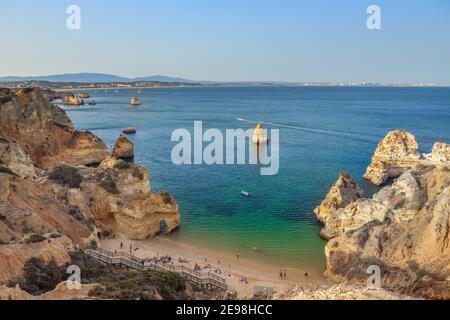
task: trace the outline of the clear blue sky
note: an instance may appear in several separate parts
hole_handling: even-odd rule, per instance
[[[128,76],[140,76],[160,74],[203,80],[345,81],[400,82],[450,82],[450,0],[411,1],[401,0],[378,1],[352,0],[339,1],[309,0],[129,0],[125,1],[89,0],[0,0],[0,76],[13,75],[41,75],[72,72],[100,72]],[[380,5],[382,12],[382,30],[370,31],[366,28],[366,9],[371,4]],[[66,7],[74,3],[81,7],[81,31],[69,31],[66,27]]]

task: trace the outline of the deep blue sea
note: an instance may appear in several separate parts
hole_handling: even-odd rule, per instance
[[[146,166],[150,171],[152,191],[166,190],[175,196],[180,206],[182,218],[181,228],[171,236],[185,241],[234,252],[238,249],[242,256],[295,266],[324,268],[324,242],[318,236],[320,228],[312,211],[321,201],[342,170],[349,172],[369,195],[376,190],[361,178],[378,143],[391,129],[402,128],[413,132],[419,141],[422,152],[428,152],[436,140],[450,141],[450,88],[325,87],[192,87],[186,88],[135,89],[89,91],[98,105],[65,108],[79,130],[90,130],[102,138],[111,147],[124,128],[134,126],[138,133],[129,137],[135,144],[135,162]],[[280,133],[280,172],[273,176],[261,176],[258,165],[195,165],[176,166],[171,161],[171,150],[176,143],[171,142],[171,133],[178,128],[193,130],[193,122],[201,119],[204,128],[233,129],[252,129],[259,120],[267,129],[278,128]],[[143,104],[133,109],[128,103],[132,96],[137,96]],[[252,198],[242,197],[241,190],[252,192]],[[258,255],[252,251],[255,246],[262,250]]]

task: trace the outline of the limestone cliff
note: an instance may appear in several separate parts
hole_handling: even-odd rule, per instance
[[[68,252],[75,246],[86,246],[95,244],[104,231],[122,233],[132,239],[144,239],[160,232],[167,233],[178,227],[180,219],[177,202],[167,193],[151,194],[148,170],[142,167],[109,157],[109,153],[103,141],[91,133],[76,131],[63,110],[50,104],[45,95],[38,89],[10,90],[0,89],[0,285],[19,275],[26,260],[37,257],[63,264],[68,261]],[[90,166],[101,163],[98,167]]]
[[[39,89],[25,89],[16,91],[10,91],[8,100],[0,104],[0,137],[19,146],[23,151],[29,155],[35,165],[41,168],[47,169],[63,162],[71,165],[90,164],[99,163],[109,155],[106,145],[98,138],[90,132],[80,132],[75,130],[72,123],[63,110],[51,104]]]
[[[356,183],[350,175],[346,172],[342,172],[339,177],[337,181],[331,188],[324,201],[314,211],[317,217],[321,222],[325,223],[329,218],[331,213],[336,210],[341,208],[345,208],[349,204],[354,201],[355,201],[363,196],[363,191],[358,187]]]
[[[436,143],[431,154],[421,156],[418,151],[419,145],[413,134],[400,129],[388,133],[386,137],[382,140],[376,149],[372,158],[372,162],[367,169],[364,178],[376,185],[381,185],[385,183],[391,178],[397,177],[402,173],[410,169],[415,169],[423,167],[433,167],[437,166],[450,168],[450,146],[444,143]]]
[[[450,171],[445,164],[448,145],[441,143],[436,144],[431,154],[421,157],[417,151],[417,144],[412,135],[400,130],[390,134],[379,146],[375,154],[375,163],[382,158],[388,170],[373,175],[384,181],[386,176],[400,175],[391,185],[385,186],[370,198],[359,198],[358,187],[354,185],[349,189],[344,187],[345,194],[350,194],[349,201],[340,201],[342,197],[342,176],[331,190],[324,202],[316,209],[319,219],[325,224],[321,234],[329,240],[325,249],[327,264],[326,274],[330,280],[338,282],[347,281],[363,284],[368,280],[367,268],[372,265],[380,266],[382,273],[382,288],[394,289],[407,294],[411,293],[432,298],[450,298]],[[387,162],[388,158],[395,162]]]

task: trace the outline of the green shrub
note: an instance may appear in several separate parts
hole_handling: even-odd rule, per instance
[[[118,161],[114,166],[115,169],[126,169],[130,168],[131,164],[130,163],[123,160],[118,160]]]
[[[61,282],[67,279],[67,275],[64,268],[59,267],[54,261],[52,261],[45,263],[39,258],[34,257],[26,261],[23,270],[23,277],[11,280],[8,285],[8,286],[12,287],[18,284],[22,289],[33,295],[38,295],[55,289],[56,286]]]
[[[41,242],[47,240],[47,238],[41,235],[35,234],[28,234],[24,236],[22,240],[23,240],[23,242],[27,244],[32,243],[36,243]]]
[[[101,234],[102,238],[106,238],[110,236],[111,235],[111,231],[107,229],[106,229],[102,231]]]
[[[96,240],[92,239],[90,242],[90,243],[91,248],[95,248],[94,249],[98,247]]]
[[[167,289],[172,292],[177,292],[186,290],[185,289],[185,283],[182,277],[174,273],[166,272],[152,272],[152,276],[154,280],[158,283],[158,285]]]
[[[82,176],[79,174],[77,169],[66,165],[60,165],[52,170],[49,175],[49,178],[54,181],[58,183],[63,185],[67,185],[71,188],[79,188],[82,181]]]

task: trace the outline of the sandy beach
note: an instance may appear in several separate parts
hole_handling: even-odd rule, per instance
[[[123,251],[129,253],[130,244],[134,255],[140,258],[145,258],[170,255],[175,265],[182,265],[193,268],[196,263],[203,268],[208,265],[213,269],[217,269],[221,271],[221,276],[225,277],[230,291],[234,291],[242,298],[248,298],[253,296],[255,287],[268,287],[272,288],[276,291],[285,285],[292,283],[300,284],[303,286],[314,286],[327,284],[326,280],[320,272],[313,270],[307,270],[299,268],[287,268],[248,259],[240,253],[236,252],[235,256],[216,250],[173,240],[168,237],[158,237],[143,241],[132,241],[118,235],[116,235],[116,239],[107,239],[101,241],[100,245],[103,249],[120,252],[120,244],[123,243]],[[286,272],[286,277],[280,278],[280,271]],[[184,263],[180,263],[179,258],[187,261]],[[240,280],[246,277],[247,283]]]

